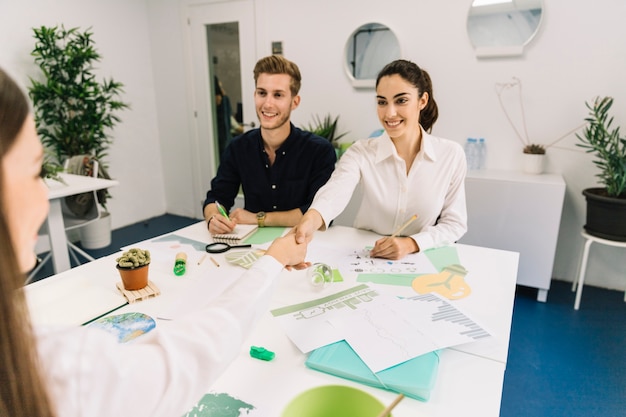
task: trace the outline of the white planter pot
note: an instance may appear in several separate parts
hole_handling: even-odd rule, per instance
[[[522,153],[522,169],[524,173],[533,174],[539,174],[543,173],[545,160],[545,154],[528,154]]]
[[[98,220],[86,225],[86,226],[80,228],[81,246],[87,249],[98,249],[106,247],[111,244],[111,218],[110,213],[104,211]]]

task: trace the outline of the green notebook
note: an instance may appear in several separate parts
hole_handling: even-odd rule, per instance
[[[435,384],[439,362],[439,352],[430,352],[374,374],[354,351],[346,341],[338,342],[319,348],[311,352],[305,363],[310,368],[344,378],[367,385],[403,394],[408,397],[423,401],[427,401]]]

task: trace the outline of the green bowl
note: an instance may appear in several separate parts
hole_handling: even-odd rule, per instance
[[[334,417],[338,416],[345,417],[376,417],[385,407],[381,402],[371,395],[361,390],[347,386],[337,385],[330,385],[313,388],[304,392],[295,398],[290,402],[282,413],[281,417]]]

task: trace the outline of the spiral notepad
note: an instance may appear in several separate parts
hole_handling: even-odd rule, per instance
[[[223,242],[231,244],[235,244],[240,243],[254,233],[258,229],[258,225],[254,224],[240,224],[235,227],[232,233],[224,234],[212,234],[212,237],[215,242]]]

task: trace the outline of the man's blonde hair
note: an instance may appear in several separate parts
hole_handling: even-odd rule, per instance
[[[259,76],[263,73],[270,74],[284,74],[289,75],[291,79],[290,86],[290,91],[294,97],[298,95],[301,85],[301,75],[297,65],[280,55],[272,55],[261,59],[255,64],[254,73],[255,86]]]

